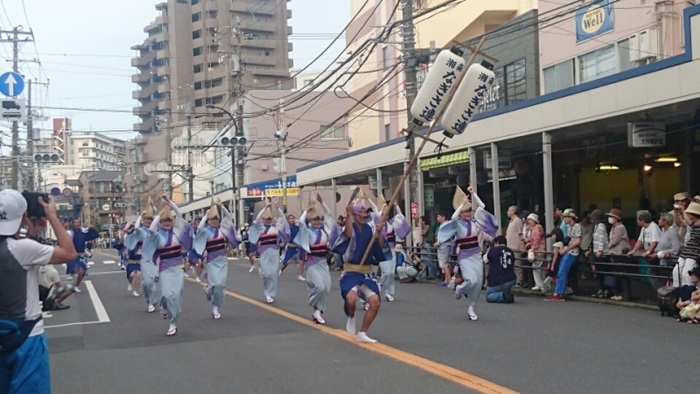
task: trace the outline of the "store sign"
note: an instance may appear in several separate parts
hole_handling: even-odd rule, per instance
[[[512,164],[511,155],[509,151],[502,150],[498,152],[498,164],[499,170],[508,169],[512,169]],[[486,151],[484,157],[484,169],[492,169],[492,156],[490,151]]]
[[[666,134],[665,123],[661,122],[628,122],[628,146],[634,148],[643,148],[664,147],[666,144]]]
[[[430,185],[425,185],[424,188],[424,200],[425,208],[428,209],[433,209],[435,205],[435,190],[434,186]]]
[[[282,197],[284,193],[283,194],[284,190],[281,188],[272,188],[270,189],[266,189],[265,192],[265,197]],[[287,188],[286,191],[287,196],[298,196],[299,194],[299,188],[295,187],[291,188]]]
[[[246,185],[246,191],[245,195],[248,197],[256,197],[260,198],[265,197],[278,196],[282,196],[283,182],[279,179],[272,180]],[[287,177],[286,181],[287,195],[289,196],[294,195],[298,195],[298,189],[296,177],[297,176],[293,175]],[[292,194],[291,189],[296,189],[296,194]],[[278,192],[275,190],[279,190],[279,194],[274,194]]]
[[[586,5],[579,8],[576,12],[575,20],[576,22],[576,42],[579,43],[593,38],[613,30],[614,26],[612,0],[594,0]]]

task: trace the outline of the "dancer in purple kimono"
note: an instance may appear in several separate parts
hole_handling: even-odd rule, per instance
[[[181,213],[176,204],[169,200],[167,196],[160,195],[164,201],[158,214],[151,224],[150,231],[155,232],[158,237],[158,243],[156,254],[158,260],[159,276],[155,279],[159,282],[161,289],[160,312],[164,319],[169,319],[170,323],[166,336],[172,336],[177,334],[177,321],[181,313],[181,301],[184,284],[184,260],[182,256],[182,250],[190,250],[192,245],[191,230],[188,223],[184,220]],[[174,216],[171,209],[176,212]]]
[[[456,237],[455,243],[458,249],[458,255],[459,267],[464,281],[454,289],[455,298],[459,299],[465,294],[469,300],[468,319],[476,321],[478,317],[475,311],[475,307],[481,292],[483,281],[483,263],[480,244],[483,233],[493,237],[497,234],[498,225],[495,217],[484,209],[485,205],[471,187],[468,187],[471,198],[464,196],[462,204],[457,207],[450,221],[443,223],[438,230],[437,239],[440,243],[448,242],[452,237]],[[473,206],[477,206],[476,212],[472,211]]]
[[[226,284],[228,272],[228,261],[226,251],[226,243],[230,244],[234,250],[241,242],[236,233],[236,225],[227,209],[222,205],[221,200],[217,198],[216,203],[212,203],[211,207],[206,214],[206,220],[201,221],[194,240],[194,251],[206,261],[206,277],[209,285],[205,288],[207,300],[213,302],[212,315],[215,320],[221,319],[220,309],[224,303],[224,289]]]
[[[326,324],[322,316],[326,308],[331,285],[330,271],[326,259],[331,247],[335,242],[340,234],[340,230],[329,209],[323,202],[319,194],[316,199],[323,209],[325,218],[314,204],[310,206],[302,215],[299,221],[299,234],[295,241],[303,250],[302,257],[306,270],[306,279],[309,295],[309,304],[314,310],[311,318],[318,324]]]
[[[290,231],[289,224],[284,218],[284,213],[276,200],[274,203],[275,210],[278,216],[275,221],[272,208],[273,202],[267,201],[264,209],[260,211],[249,232],[249,238],[251,243],[256,244],[260,257],[260,265],[264,286],[264,292],[267,303],[273,303],[277,292],[277,285],[279,274],[279,242],[285,243],[289,241]]]

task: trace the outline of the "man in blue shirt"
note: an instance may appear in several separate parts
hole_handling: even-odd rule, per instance
[[[489,303],[514,303],[514,298],[512,289],[516,282],[516,276],[514,270],[514,254],[512,250],[506,246],[506,238],[502,235],[494,238],[493,245],[487,253],[487,260],[489,264],[489,269],[487,277],[487,281],[488,285],[486,293],[486,301]]]

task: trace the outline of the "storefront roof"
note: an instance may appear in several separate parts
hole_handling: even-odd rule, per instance
[[[451,151],[460,150],[528,135],[570,127],[616,116],[684,102],[700,98],[700,79],[686,77],[700,74],[700,4],[684,9],[684,25],[685,53],[626,71],[476,115],[466,132],[450,140]],[[370,173],[377,168],[385,169],[403,163],[405,159],[404,138],[398,138],[299,168],[297,172],[299,185],[324,184],[334,177],[342,182],[359,174]],[[435,156],[434,152],[430,149],[422,151],[422,157]]]
[[[444,154],[440,156],[431,157],[425,158],[420,159],[420,166],[422,170],[427,170],[460,164],[469,163],[469,152],[465,150],[461,151]]]

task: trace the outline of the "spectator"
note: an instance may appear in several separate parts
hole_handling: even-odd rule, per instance
[[[61,310],[68,309],[70,306],[62,304],[65,299],[73,293],[72,286],[69,284],[65,286],[61,283],[58,271],[51,265],[46,265],[39,268],[39,288],[40,300],[43,304],[43,310]]]
[[[596,209],[591,212],[590,217],[593,229],[591,254],[592,253],[594,262],[607,262],[607,256],[609,253],[609,242],[608,231],[603,221],[604,215],[601,210]],[[610,297],[613,293],[615,286],[615,277],[610,275],[598,274],[599,286],[599,291],[592,297],[606,298]],[[596,269],[594,264],[594,271],[605,271],[607,266],[603,265],[601,269]]]
[[[609,234],[609,239],[608,248],[609,246],[610,259],[612,263],[621,263],[626,261],[624,257],[630,248],[629,238],[626,228],[621,222],[622,210],[613,207],[606,215],[608,218],[608,222],[611,226]],[[614,284],[609,278],[608,281],[614,286],[609,286],[609,290],[613,293],[619,291],[619,283],[616,276],[611,276],[614,280]],[[623,300],[623,296],[618,294],[610,296],[612,300],[620,301]]]
[[[562,206],[557,206],[554,213],[555,227],[557,227],[561,229],[563,234],[566,236],[568,233],[568,226],[563,216],[564,208],[566,207]]]
[[[669,212],[673,217],[672,227],[677,231],[680,240],[684,241],[687,233],[688,227],[684,217],[684,213],[688,206],[690,202],[689,194],[685,192],[679,192],[674,195],[674,209]]]
[[[658,225],[652,221],[652,216],[650,212],[646,210],[641,210],[637,212],[637,223],[641,228],[638,239],[633,249],[627,253],[631,257],[641,250],[641,253],[639,259],[640,264],[647,265],[656,258],[656,251],[661,235],[661,231]],[[650,283],[657,289],[658,282],[653,282],[650,277]]]
[[[416,266],[408,256],[400,243],[395,246],[396,260],[396,271],[400,279],[401,283],[409,283],[416,282],[419,270],[416,267]]]
[[[686,273],[695,267],[700,256],[700,204],[695,202],[691,202],[685,212],[687,219],[687,223],[690,227],[688,232],[690,233],[689,239],[680,250],[680,255],[677,266],[674,268],[673,277],[674,287],[678,287],[691,284],[690,276]]]
[[[544,281],[544,286],[543,291],[547,292],[551,289],[552,285],[556,283],[556,272],[557,274],[559,260],[561,256],[560,250],[564,247],[565,238],[561,229],[557,227],[548,234],[546,238],[552,238],[552,244],[553,252],[552,257],[549,263],[549,268],[547,271],[547,276]]]
[[[47,204],[42,198],[38,198],[39,204],[44,208],[45,218],[34,219],[30,220],[27,215],[27,201],[18,191],[10,189],[0,190],[0,271],[4,272],[0,277],[0,344],[0,393],[16,393],[20,392],[51,393],[50,381],[49,353],[43,325],[38,288],[38,270],[40,266],[48,264],[63,264],[74,260],[77,256],[71,237],[63,227],[56,213],[56,206],[52,198]],[[48,220],[58,240],[59,246],[55,247],[40,244],[32,239],[46,226]],[[19,239],[20,228],[25,223],[28,227],[27,239]]]
[[[532,274],[534,279],[535,285],[531,290],[538,291],[544,291],[545,272],[543,268],[542,270],[544,254],[546,247],[544,230],[542,226],[539,222],[539,215],[532,213],[527,216],[526,225],[528,229],[526,238],[524,239],[525,243],[525,247],[528,251],[528,259],[532,264]]]
[[[686,321],[689,319],[684,317],[683,315],[689,316],[690,310],[683,312],[684,308],[692,304],[697,304],[697,295],[700,295],[700,267],[696,267],[688,273],[691,279],[692,284],[682,286],[680,292],[681,296],[676,306],[681,312],[681,317],[677,321]],[[698,316],[696,310],[696,315],[690,319],[697,320],[693,323],[697,323]]]
[[[444,243],[437,241],[434,243],[434,247],[437,248],[437,259],[439,268],[441,269],[445,276],[445,281],[438,283],[441,286],[446,286],[452,282],[450,262],[449,263],[452,246],[452,240]],[[439,227],[447,221],[447,214],[443,212],[439,212],[437,215],[437,223]],[[430,270],[435,270],[434,265],[426,261],[426,264],[428,268],[428,279],[431,279]],[[436,234],[437,230],[432,233]]]
[[[421,234],[421,260],[425,263],[427,272],[427,278],[430,279],[435,277],[437,269],[434,245],[435,241],[435,233],[430,222],[426,216],[421,216],[419,220],[419,227]]]
[[[657,249],[656,260],[662,266],[671,266],[675,265],[675,260],[680,250],[681,244],[678,233],[673,227],[673,223],[674,219],[672,214],[668,213],[661,213],[659,217],[658,224],[661,230],[659,242]],[[665,284],[665,280],[656,280],[660,282],[654,287],[660,287]],[[658,272],[659,276],[667,271]]]
[[[514,271],[514,263],[515,257],[513,251],[506,246],[507,242],[506,237],[502,236],[496,236],[493,241],[493,245],[487,253],[487,257],[490,267],[487,280],[488,286],[486,292],[486,301],[489,303],[514,303],[514,298],[512,289],[516,283],[516,275]]]
[[[520,244],[522,240],[521,235],[523,231],[523,222],[518,215],[520,209],[516,206],[512,206],[507,209],[507,214],[509,221],[506,231],[506,246],[513,251],[518,251],[525,246]],[[517,279],[515,287],[525,287],[525,277],[523,272],[521,259],[515,262],[515,274]]]
[[[577,260],[579,255],[582,235],[582,231],[580,226],[577,222],[578,217],[573,209],[569,208],[562,213],[563,219],[567,225],[569,230],[567,240],[564,247],[560,251],[562,257],[559,266],[555,291],[552,295],[545,298],[546,301],[565,301],[564,295],[566,291],[566,283],[569,272]]]

